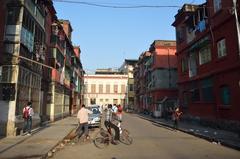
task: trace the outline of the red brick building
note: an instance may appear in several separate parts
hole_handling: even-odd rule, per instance
[[[154,116],[157,117],[163,116],[166,111],[171,107],[176,106],[177,102],[177,84],[176,86],[177,78],[177,62],[175,54],[176,50],[176,41],[160,40],[155,40],[151,45],[148,52],[144,52],[139,58],[138,66],[135,69],[135,79],[136,105],[139,105],[140,112],[144,110],[153,113]]]
[[[5,26],[6,16],[6,12],[7,14],[6,9],[7,9],[5,3],[4,5],[5,1],[0,1],[0,9],[1,13],[0,24],[0,51],[3,50],[3,46],[4,34]],[[0,64],[2,64],[3,52],[0,52]]]
[[[146,66],[150,77],[148,81],[148,87],[149,101],[150,111],[158,114],[152,114],[155,116],[162,116],[162,113],[164,113],[171,107],[173,107],[177,105],[177,95],[178,95],[176,82],[177,84],[177,59],[175,55],[176,51],[176,43],[175,41],[163,40],[155,40],[151,45],[149,49],[151,53],[151,58],[147,61]]]
[[[179,91],[180,105],[185,113],[191,116],[210,121],[240,121],[239,113],[240,113],[240,63],[239,34],[236,27],[239,27],[239,14],[235,16],[233,4],[233,1],[223,0],[207,0],[206,3],[199,5],[193,5],[185,4],[182,8],[176,15],[173,25],[176,29],[177,48],[178,72],[178,79]]]

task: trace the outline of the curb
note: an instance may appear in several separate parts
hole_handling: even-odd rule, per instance
[[[54,149],[66,139],[68,135],[69,136],[76,128],[73,128],[73,129],[69,131],[69,133],[62,138],[62,139],[57,142],[58,143],[53,146],[51,146],[53,147],[48,149],[50,150],[46,151],[48,152],[41,155],[40,159],[45,159],[52,158],[48,156],[49,151],[50,152],[52,152],[53,149]]]
[[[201,138],[206,140],[210,142],[214,142],[220,145],[234,149],[240,151],[240,146],[235,145],[227,142],[226,141],[222,141],[218,139],[203,135],[198,133],[193,133],[195,132],[188,131],[184,129],[179,128],[176,130],[178,130],[185,133]],[[153,119],[152,119],[139,115],[140,118],[150,121],[154,123],[156,123],[167,127],[174,128],[173,126],[162,122],[156,121]]]

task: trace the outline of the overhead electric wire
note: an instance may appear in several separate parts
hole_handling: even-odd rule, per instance
[[[116,4],[112,3],[104,3],[106,4],[102,3],[90,2],[81,1],[67,0],[52,0],[56,2],[69,3],[83,5],[98,7],[108,8],[121,9],[132,9],[149,8],[177,8],[181,9],[182,7],[183,6],[173,5],[133,5],[119,4],[121,3]],[[225,7],[223,8],[222,6],[222,9],[226,9],[228,10],[234,8],[232,7]],[[189,4],[194,5],[195,0],[194,0]],[[214,8],[212,7],[211,7],[201,6],[205,8]],[[108,4],[115,4],[113,5],[106,5]],[[202,7],[200,6],[197,7],[200,8]],[[198,5],[200,4],[195,4]]]
[[[140,8],[181,8],[181,6],[171,5],[165,5],[167,6],[161,5],[124,5],[126,6],[120,5],[108,5],[97,3],[93,3],[81,1],[65,0],[52,0],[56,2],[71,3],[80,4],[85,5],[98,7],[111,8],[127,9]]]

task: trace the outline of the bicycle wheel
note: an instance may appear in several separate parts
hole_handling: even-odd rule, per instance
[[[102,148],[100,149],[107,147],[110,143],[111,139],[111,135],[106,131],[102,129],[100,129],[100,130],[96,135],[94,139],[94,143],[97,148]]]
[[[120,137],[120,142],[124,143],[122,144],[131,145],[133,143],[133,139],[130,135],[129,131],[125,129],[123,129],[121,134]]]

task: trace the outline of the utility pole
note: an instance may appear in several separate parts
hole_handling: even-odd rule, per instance
[[[237,11],[237,0],[233,0],[233,6],[234,12],[236,23],[237,34],[238,42],[238,48],[239,58],[240,56],[240,34],[239,21]]]

